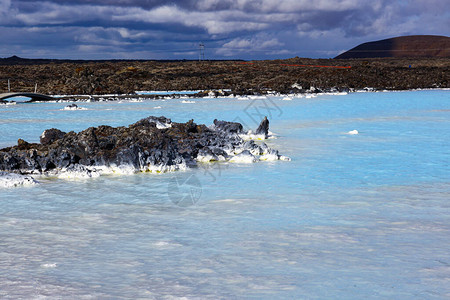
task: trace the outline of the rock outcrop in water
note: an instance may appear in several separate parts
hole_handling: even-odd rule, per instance
[[[267,138],[269,133],[269,121],[266,116],[256,130],[255,134],[260,135],[264,135],[265,138]]]
[[[196,124],[193,120],[183,123],[176,123],[167,118],[150,116],[126,127],[113,127],[107,126],[91,127],[78,133],[72,131],[67,133],[54,128],[45,130],[40,138],[40,143],[29,143],[19,138],[17,146],[6,148],[0,150],[0,170],[20,174],[44,174],[44,175],[81,173],[85,177],[97,176],[106,170],[115,170],[125,168],[133,172],[142,171],[160,172],[171,171],[195,165],[199,162],[224,161],[249,162],[259,160],[289,160],[263,143],[259,145],[252,140],[244,141],[241,136],[244,132],[240,123],[215,120],[211,127]],[[268,120],[264,119],[260,126],[268,130]]]

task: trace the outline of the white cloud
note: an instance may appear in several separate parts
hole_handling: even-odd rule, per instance
[[[313,1],[309,0],[281,0],[277,1],[269,0],[201,0],[196,2],[196,8],[200,10],[234,10],[270,13],[277,12],[283,12],[288,13],[293,12],[315,10],[325,10],[327,11],[332,10],[336,11],[352,9],[359,7],[362,3],[369,4],[373,3],[376,1],[360,0],[317,0]]]
[[[120,35],[122,38],[131,39],[139,39],[148,36],[145,32],[134,30],[129,30],[125,28],[118,28],[116,29],[115,29]]]
[[[107,19],[111,12],[111,8],[101,6],[85,5],[73,6],[65,5],[61,5],[49,2],[41,2],[38,9],[32,12],[26,11],[18,11],[14,16],[15,24],[37,25],[48,24],[57,25],[70,24],[75,22],[79,22],[96,20]]]
[[[217,55],[232,56],[238,53],[245,53],[258,52],[273,53],[273,51],[280,51],[279,47],[280,48],[284,46],[284,44],[274,37],[271,37],[266,34],[261,34],[248,38],[236,38],[224,44],[220,49],[216,50]]]
[[[270,51],[267,53],[270,55],[277,55],[275,56],[282,55],[287,55],[291,56],[295,55],[295,51],[284,49],[280,50],[278,50]]]
[[[147,10],[136,7],[116,12],[118,13],[112,16],[112,20],[119,21],[139,21],[147,23],[165,24],[178,23],[188,27],[204,28],[209,34],[221,34],[239,31],[257,31],[262,30],[270,26],[270,23],[266,23],[258,21],[253,21],[253,18],[245,13],[237,11],[205,12],[183,10],[176,6],[162,6],[151,10]]]
[[[80,45],[79,47],[78,45],[78,50],[82,52],[89,52],[87,53],[97,52],[95,53],[102,51],[100,50],[104,50],[108,47],[97,45]]]

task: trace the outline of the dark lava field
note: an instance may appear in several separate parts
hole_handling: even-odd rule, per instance
[[[424,88],[450,88],[450,58],[382,58],[360,59],[322,59],[294,58],[283,60],[249,61],[133,61],[129,60],[89,61],[31,60],[14,57],[0,60],[0,92],[8,92],[8,78],[13,92],[33,92],[37,83],[37,93],[53,95],[72,95],[131,94],[136,91],[151,90],[228,90],[236,94],[260,94],[270,90],[284,93],[305,91],[313,87],[324,91],[336,88],[337,90],[362,89],[368,87],[380,90],[402,90]]]

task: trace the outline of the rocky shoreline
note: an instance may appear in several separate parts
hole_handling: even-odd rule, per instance
[[[35,181],[27,175],[33,175],[56,176],[65,178],[78,177],[94,177],[110,173],[127,173],[146,172],[159,173],[180,170],[197,166],[202,163],[236,162],[250,163],[262,160],[290,160],[287,157],[280,155],[278,151],[270,148],[263,142],[258,144],[254,140],[245,138],[251,136],[263,140],[269,137],[269,122],[266,117],[254,132],[244,132],[241,123],[214,120],[214,124],[210,126],[196,124],[191,120],[185,123],[176,123],[167,118],[150,116],[126,127],[113,127],[107,126],[91,127],[78,133],[72,131],[67,133],[54,128],[45,130],[40,138],[40,143],[29,143],[19,138],[17,146],[0,149],[0,165],[1,177],[8,177],[18,179],[26,183]],[[26,177],[14,177],[10,174],[18,174]]]
[[[345,91],[360,90],[368,87],[377,90],[402,90],[450,87],[450,58],[400,58],[344,59],[312,59],[295,57],[291,59],[263,61],[116,61],[79,62],[61,61],[32,61],[22,64],[20,59],[0,64],[0,90],[6,92],[10,81],[11,90],[15,92],[33,92],[37,83],[37,92],[50,95],[104,95],[108,94],[121,95],[126,94],[133,95],[137,91],[164,91],[201,90],[205,92],[196,96],[205,96],[211,92],[215,95],[243,95],[262,94],[273,91],[284,94],[309,92],[312,88],[317,91]],[[150,98],[158,96],[146,96]]]

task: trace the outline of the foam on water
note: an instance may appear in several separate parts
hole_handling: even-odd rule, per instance
[[[7,188],[25,186],[33,186],[38,184],[38,181],[37,181],[32,177],[28,175],[23,175],[11,173],[0,171],[0,188]]]

